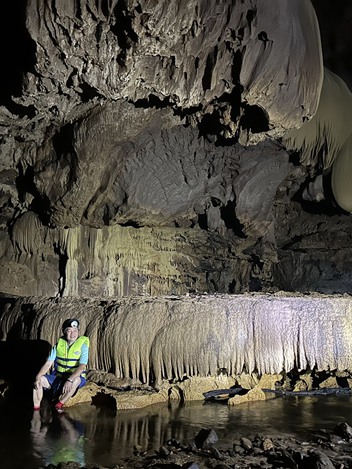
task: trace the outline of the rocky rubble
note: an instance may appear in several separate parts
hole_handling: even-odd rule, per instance
[[[116,463],[114,469],[132,468],[191,469],[209,468],[214,469],[253,469],[257,468],[268,469],[346,469],[352,467],[352,429],[347,422],[340,422],[332,431],[320,430],[313,434],[306,440],[299,440],[291,436],[271,437],[263,435],[245,436],[233,441],[232,447],[223,448],[216,445],[218,439],[215,430],[202,428],[193,440],[186,445],[174,439],[170,440],[156,451],[141,452],[136,447],[132,457]],[[77,469],[81,468],[80,464],[73,462],[57,464],[56,469]],[[89,466],[89,469],[106,469],[101,466]],[[55,469],[54,465],[49,465],[46,469]]]
[[[67,407],[83,402],[90,402],[98,404],[110,405],[119,410],[143,408],[159,402],[174,401],[199,401],[204,400],[208,402],[225,401],[230,407],[250,402],[285,396],[352,395],[352,379],[350,372],[320,372],[307,370],[301,373],[295,372],[286,374],[266,375],[259,377],[255,374],[250,375],[245,373],[231,377],[220,375],[216,377],[186,377],[182,380],[173,382],[165,380],[159,389],[128,379],[124,380],[118,379],[109,373],[89,371],[87,376],[89,383],[67,402]]]

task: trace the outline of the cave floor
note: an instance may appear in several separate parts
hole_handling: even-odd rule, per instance
[[[232,408],[222,403],[205,403],[200,401],[182,404],[156,404],[144,409],[129,411],[119,411],[87,404],[80,404],[68,409],[63,415],[54,414],[49,405],[45,402],[40,412],[33,413],[26,404],[6,401],[0,402],[0,459],[2,469],[12,469],[16,467],[30,469],[36,469],[45,465],[68,461],[75,461],[82,466],[94,465],[109,468],[128,460],[133,465],[136,458],[150,457],[164,447],[166,456],[168,443],[175,442],[180,445],[189,445],[202,428],[212,428],[216,433],[218,440],[214,445],[220,452],[233,447],[234,442],[242,437],[253,438],[257,435],[274,439],[296,441],[304,441],[317,431],[330,432],[340,422],[352,423],[351,396],[295,397],[286,396],[265,401],[253,402]]]

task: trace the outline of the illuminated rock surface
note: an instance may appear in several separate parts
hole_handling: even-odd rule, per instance
[[[318,383],[320,390],[344,386],[351,389],[351,338],[352,226],[350,91],[352,81],[350,20],[352,11],[348,1],[332,9],[329,1],[314,1],[321,29],[310,0],[178,1],[58,1],[30,0],[2,5],[3,72],[0,78],[0,291],[2,298],[0,313],[1,352],[38,345],[43,353],[57,340],[63,319],[77,315],[91,340],[90,383],[71,403],[107,398],[119,409],[144,406],[159,401],[201,399],[206,391],[242,386],[247,394],[230,398],[235,402],[267,397],[262,388],[310,392]],[[322,456],[314,445],[300,457],[308,467],[337,467],[343,459],[333,452]],[[297,447],[280,450],[263,439],[257,448],[275,452],[266,464],[275,464],[275,457],[294,465]],[[248,440],[225,463],[248,465],[251,457]],[[1,359],[0,373],[7,378],[10,364]],[[6,398],[9,383],[1,381],[1,396]],[[173,464],[193,462],[184,453]],[[219,452],[212,451],[214,461],[223,460]],[[166,448],[158,455],[165,459],[170,449]]]
[[[81,324],[81,333],[90,337],[90,369],[110,372],[118,378],[132,379],[143,383],[161,385],[163,380],[181,380],[185,376],[215,377],[222,369],[229,376],[240,375],[244,369],[249,374],[276,374],[293,370],[351,370],[352,346],[352,301],[350,297],[270,295],[248,295],[214,296],[141,298],[136,297],[118,300],[66,299],[36,299],[34,303],[30,298],[10,302],[2,306],[4,311],[0,319],[0,328],[3,332],[3,339],[44,340],[52,344],[56,342],[64,318],[76,316]]]
[[[249,389],[264,388],[264,377],[270,389],[291,370],[302,372],[294,388],[303,391],[313,389],[312,370],[348,373],[342,379],[351,380],[351,326],[350,297],[352,277],[350,158],[351,126],[350,115],[352,72],[342,47],[338,47],[339,60],[333,60],[332,43],[343,44],[329,22],[332,14],[323,2],[314,2],[320,25],[310,0],[235,1],[213,2],[194,0],[186,4],[178,1],[79,1],[71,3],[28,0],[27,4],[6,7],[7,28],[0,34],[21,37],[21,48],[8,40],[0,96],[0,292],[5,299],[0,311],[0,330],[3,340],[39,340],[55,343],[62,321],[69,315],[78,316],[91,340],[91,369],[104,375],[104,387],[108,376],[159,389],[148,397],[135,391],[137,399],[199,399],[210,386],[219,389],[238,385]],[[339,376],[334,374],[321,383],[321,388],[338,385]],[[338,18],[333,19],[342,35],[350,35]],[[345,5],[340,12],[348,19],[351,10]],[[330,296],[301,294],[316,291]],[[247,292],[268,293],[259,296]]]
[[[342,17],[349,18],[350,8],[341,5],[341,18],[327,8],[325,2],[314,2],[321,25],[321,37],[314,9],[309,0],[229,1],[219,3],[199,0],[183,3],[177,0],[152,2],[78,1],[73,3],[32,1],[5,7],[3,37],[7,44],[0,96],[0,290],[4,295],[100,297],[202,293],[236,293],[283,290],[349,293],[351,282],[351,210],[349,138],[350,94],[340,78],[333,79],[334,94],[326,83],[336,76],[323,69],[323,58],[350,85],[352,73],[342,45],[350,42]],[[306,142],[306,127],[316,129]],[[338,30],[334,30],[330,22],[332,15]],[[21,48],[11,37],[21,38]],[[332,45],[339,44],[334,58]]]

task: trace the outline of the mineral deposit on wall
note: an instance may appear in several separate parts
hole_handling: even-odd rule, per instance
[[[153,1],[78,0],[74,2],[33,0],[3,7],[8,29],[1,32],[6,47],[0,97],[0,292],[7,296],[106,297],[140,294],[157,295],[205,292],[238,293],[281,289],[333,293],[350,291],[351,280],[350,157],[350,92],[338,76],[324,69],[321,37],[316,15],[310,0],[224,1],[190,0]],[[322,2],[316,3],[318,13],[323,11]]]

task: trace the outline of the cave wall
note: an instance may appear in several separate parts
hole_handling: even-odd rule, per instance
[[[55,343],[60,333],[63,320],[68,317],[77,317],[80,322],[80,332],[90,337],[90,370],[103,370],[121,378],[129,378],[137,382],[159,384],[164,380],[179,380],[194,376],[216,376],[220,370],[230,376],[242,373],[264,375],[304,371],[343,370],[351,371],[352,345],[352,302],[350,296],[290,295],[281,293],[275,294],[183,296],[115,299],[102,300],[65,298],[57,299],[26,298],[1,302],[0,328],[4,339],[11,343],[20,345],[22,341]]]
[[[4,60],[9,65],[0,96],[1,141],[0,146],[0,291],[3,295],[72,296],[80,297],[177,294],[210,292],[239,293],[248,291],[313,290],[332,293],[350,291],[351,223],[349,214],[337,205],[331,190],[330,173],[322,169],[320,157],[302,160],[283,144],[282,138],[292,129],[299,129],[317,113],[324,78],[323,57],[318,21],[310,1],[241,1],[208,2],[92,0],[74,2],[30,0],[4,7],[3,41],[16,35],[22,39],[22,49],[10,40]],[[314,6],[323,13],[323,4]]]
[[[157,140],[151,140],[147,151],[132,154],[128,165],[121,169],[119,181],[130,206],[116,212],[116,194],[122,188],[111,186],[111,207],[106,207],[119,223],[99,228],[104,214],[91,210],[91,216],[96,222],[81,224],[73,228],[43,226],[39,216],[30,210],[17,219],[13,227],[11,239],[1,261],[0,279],[3,291],[14,295],[63,296],[118,296],[142,294],[175,294],[191,292],[242,292],[258,277],[252,266],[252,253],[248,252],[251,247],[261,255],[265,248],[256,245],[258,237],[270,239],[274,224],[272,201],[282,178],[289,172],[291,167],[288,161],[274,145],[262,144],[262,154],[259,159],[251,149],[244,151],[241,146],[219,148],[216,159],[211,145],[204,139],[200,147],[193,131],[181,128],[179,141],[173,132],[161,132]],[[276,260],[273,248],[267,247],[267,278],[257,281],[270,286],[271,266]],[[173,143],[173,153],[164,153],[165,165],[157,155],[158,147],[169,148],[171,138]],[[266,183],[269,172],[271,177],[264,204],[258,187]],[[68,212],[71,218],[82,208],[80,204]],[[190,158],[184,158],[185,146],[189,149],[194,145]],[[237,216],[240,222],[235,223],[235,199],[237,203]],[[247,206],[249,198],[252,202],[250,213]],[[61,197],[58,212],[62,213]],[[55,176],[46,181],[56,181]],[[81,190],[78,195],[84,197]]]

